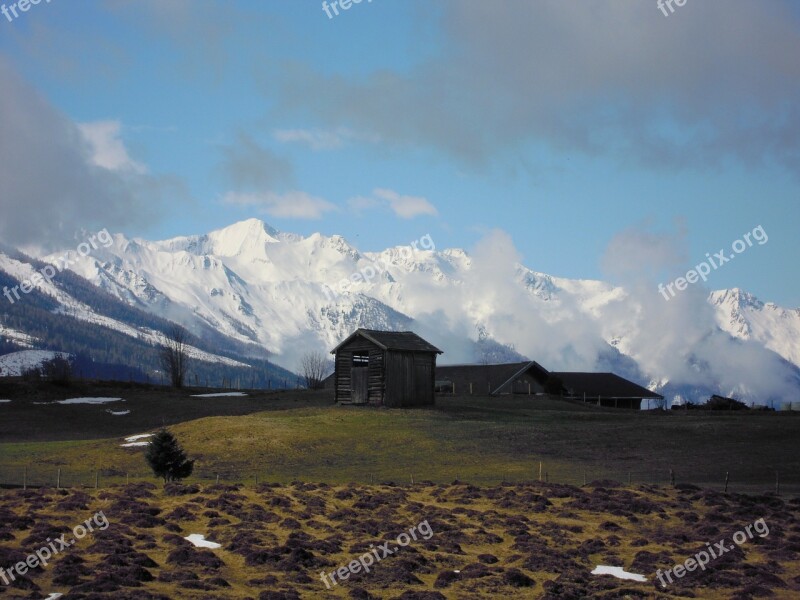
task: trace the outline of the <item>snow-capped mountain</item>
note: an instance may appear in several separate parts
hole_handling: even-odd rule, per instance
[[[756,341],[778,354],[795,365],[800,365],[800,308],[792,309],[785,309],[773,303],[763,303],[754,296],[734,287],[730,290],[715,291],[710,295],[709,302],[718,309],[716,315],[719,326],[736,338]]]
[[[39,367],[42,361],[64,353],[70,356],[77,375],[89,378],[107,378],[143,381],[157,381],[165,379],[158,348],[164,344],[175,323],[152,314],[169,303],[153,293],[150,313],[130,304],[137,298],[131,293],[127,302],[116,298],[69,270],[59,272],[49,264],[6,248],[0,255],[0,287],[4,295],[0,303],[0,376],[15,375]],[[224,385],[243,384],[273,386],[297,385],[293,374],[268,362],[268,354],[263,347],[239,342],[201,325],[195,325],[194,332],[186,341],[187,354],[192,360],[191,382],[197,384]],[[138,280],[133,277],[131,289],[136,289]]]
[[[784,399],[800,390],[800,312],[762,303],[738,290],[714,292],[707,298],[690,294],[666,304],[652,288],[644,291],[597,281],[561,279],[525,268],[501,239],[490,240],[470,254],[458,249],[436,249],[430,236],[411,246],[390,248],[380,252],[360,252],[340,236],[303,236],[280,232],[255,218],[206,234],[153,242],[114,234],[112,243],[76,260],[73,271],[126,304],[182,323],[200,337],[209,330],[246,347],[265,347],[278,364],[296,370],[301,355],[309,350],[328,350],[356,328],[413,329],[444,350],[443,363],[534,359],[553,370],[612,370],[671,395],[695,398],[710,393],[731,394],[761,403]],[[30,275],[6,260],[0,268],[15,277]],[[40,258],[52,263],[60,254]]]

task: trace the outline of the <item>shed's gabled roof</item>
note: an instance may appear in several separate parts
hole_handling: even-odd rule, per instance
[[[403,332],[371,330],[359,328],[331,351],[332,354],[336,353],[341,347],[348,343],[356,336],[364,337],[384,350],[422,352],[430,352],[442,354],[443,352],[413,332],[407,331]]]
[[[600,396],[608,398],[625,398],[638,399],[649,398],[662,399],[662,396],[613,373],[563,372],[552,372],[551,374],[561,380],[565,389],[571,394],[578,396],[585,394],[594,398]]]

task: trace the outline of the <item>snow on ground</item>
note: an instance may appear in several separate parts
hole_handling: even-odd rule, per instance
[[[12,401],[8,399],[0,399],[0,404],[6,403],[10,403]]]
[[[62,597],[63,597],[64,594],[60,593],[51,593],[43,600],[57,600]]]
[[[19,346],[26,348],[33,348],[37,338],[29,335],[21,331],[6,327],[0,323],[0,337],[8,338],[8,341],[12,342]]]
[[[213,393],[207,394],[193,395],[190,397],[201,398],[226,397],[244,397],[249,394],[242,392],[228,392],[226,393]]]
[[[143,447],[148,445],[150,441],[142,441],[154,435],[152,434],[138,434],[124,438],[126,443],[120,444],[121,447]]]
[[[106,412],[114,416],[122,416],[130,414],[131,410],[114,411],[110,409],[107,409]]]
[[[206,540],[204,536],[200,534],[192,534],[184,538],[195,546],[197,547],[215,549],[220,548],[222,544],[220,544]]]
[[[81,397],[79,398],[74,398],[58,401],[57,404],[92,404],[92,405],[109,403],[114,402],[124,402],[123,398],[99,397]]]
[[[66,353],[40,350],[24,350],[22,351],[14,352],[0,356],[0,377],[5,376],[20,376],[26,370],[39,367],[44,362],[52,359],[57,356],[68,358],[70,355]]]
[[[611,575],[620,579],[630,580],[640,582],[647,582],[647,578],[642,575],[628,572],[620,567],[599,565],[590,573],[594,575]]]

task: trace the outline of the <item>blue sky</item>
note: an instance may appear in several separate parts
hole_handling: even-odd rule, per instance
[[[527,266],[556,276],[623,281],[630,269],[666,283],[759,225],[769,234],[769,243],[752,247],[709,277],[709,289],[739,287],[784,306],[799,307],[800,209],[800,18],[796,4],[775,0],[691,0],[665,18],[654,1],[467,1],[365,0],[329,20],[318,1],[90,0],[78,3],[54,0],[37,4],[11,21],[0,15],[0,207],[4,215],[0,238],[15,246],[56,244],[79,228],[101,228],[152,238],[205,232],[253,216],[290,232],[340,234],[363,251],[407,243],[429,233],[439,247],[472,247],[491,230],[506,230]],[[608,265],[608,246],[623,239],[633,240],[626,265]]]

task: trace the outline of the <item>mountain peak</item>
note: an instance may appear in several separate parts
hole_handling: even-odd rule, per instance
[[[760,309],[764,306],[763,302],[753,295],[736,287],[730,289],[711,292],[710,297],[712,304],[717,305],[728,304],[737,309],[751,308]]]
[[[246,237],[255,235],[260,236],[266,235],[275,240],[281,233],[276,229],[260,219],[256,218],[250,218],[232,224],[212,232],[208,235],[231,236],[237,236]]]
[[[266,244],[279,242],[280,232],[258,218],[251,218],[209,233],[207,237],[212,253],[219,256],[235,256],[255,252],[262,254]]]

